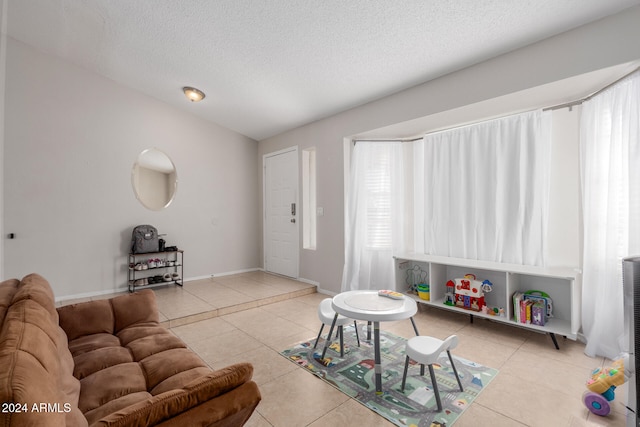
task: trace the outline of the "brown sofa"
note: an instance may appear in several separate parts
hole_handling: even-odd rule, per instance
[[[39,275],[32,274],[20,280],[14,279],[0,283],[0,409],[0,426],[235,426],[241,426],[248,420],[261,398],[257,385],[251,379],[254,367],[246,362],[213,371],[179,339],[158,323],[158,312],[154,293],[149,290],[105,300],[94,301],[55,308],[53,292],[47,281]]]

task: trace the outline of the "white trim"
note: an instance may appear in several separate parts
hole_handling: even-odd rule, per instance
[[[263,271],[263,269],[258,267],[254,268],[244,269],[238,270],[212,274],[209,276],[203,276],[200,278],[213,278],[226,276],[251,272],[258,271]],[[199,278],[195,278],[193,279],[188,279],[191,280],[199,280]]]
[[[350,138],[345,137],[343,140],[343,219],[342,217],[343,225],[343,230],[347,230],[348,226],[348,221],[349,215],[348,211],[351,174],[351,161],[352,153],[355,141]],[[343,260],[343,270],[341,276],[341,289],[344,282],[344,265],[346,265],[346,261],[348,250],[348,244],[346,236],[344,236],[343,252],[342,256]]]
[[[295,280],[312,285],[319,289],[320,283],[309,279],[301,278],[300,277]],[[267,273],[272,274],[274,273],[267,272]]]
[[[302,150],[301,154],[302,160],[302,189],[299,193],[301,194],[302,237],[302,250],[317,250],[317,219],[318,215],[317,202],[317,160],[316,162],[317,152],[316,147],[310,147]]]
[[[331,291],[325,289],[317,288],[317,293],[330,296],[332,297],[336,296],[339,292],[335,292]]]
[[[55,298],[55,303],[62,302],[77,299],[89,298],[98,296],[128,292],[128,288],[126,286],[117,289],[101,291],[84,293],[69,295]]]
[[[298,145],[294,146],[283,149],[277,151],[264,154],[263,155],[263,165],[264,163],[264,159],[275,156],[287,153],[293,151],[298,151]]]
[[[62,302],[77,299],[89,298],[112,294],[116,294],[128,292],[128,286],[125,285],[119,288],[108,290],[99,291],[68,295],[55,298],[55,302]],[[250,269],[245,269],[233,271],[217,273],[208,275],[191,277],[182,279],[184,283],[194,281],[210,279],[237,274],[246,273],[256,271],[264,271],[260,268],[248,268]],[[140,289],[147,289],[151,287],[142,287]]]

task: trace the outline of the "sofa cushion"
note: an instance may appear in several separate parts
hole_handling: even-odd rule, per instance
[[[89,304],[85,303],[67,305],[57,309],[59,316],[59,323],[67,335],[69,342],[83,336],[101,333],[113,335],[115,322],[112,307],[108,299],[93,301]]]
[[[113,298],[110,301],[112,305],[115,320],[114,331],[116,333],[128,327],[135,325],[157,325],[159,322],[158,310],[155,295],[151,290],[147,289],[132,294],[128,294]]]
[[[50,314],[53,321],[57,324],[58,322],[58,315],[55,306],[54,294],[48,282],[41,276],[37,274],[29,274],[22,279],[13,298],[12,305],[23,300],[33,300]]]
[[[80,380],[96,372],[119,364],[133,362],[133,358],[129,350],[123,347],[117,346],[109,346],[82,353],[75,357],[74,361],[75,363],[73,374],[76,378]]]
[[[79,408],[83,413],[97,408],[113,400],[131,393],[142,392],[147,392],[147,387],[144,375],[139,364],[134,362],[115,365],[96,372],[80,380],[81,386],[81,390],[79,402]]]
[[[152,355],[141,360],[140,364],[145,374],[147,380],[148,390],[151,390],[159,384],[172,376],[194,368],[203,367],[207,366],[197,355],[187,348],[180,348],[176,349],[171,349]],[[153,390],[151,394],[155,394]]]
[[[177,337],[159,324],[155,295],[150,289],[136,293],[117,297],[110,300],[86,302],[58,308],[60,322],[69,335],[68,347],[74,359],[74,375],[82,382],[78,406],[90,422],[95,422],[100,417],[113,411],[125,410],[131,402],[144,401],[161,394],[166,398],[177,389],[182,389],[185,385],[203,378],[213,371]],[[188,401],[194,402],[192,398],[182,397]],[[94,319],[98,314],[102,320]],[[97,302],[99,307],[93,310]]]
[[[159,334],[164,334],[168,331],[164,328],[160,327],[156,324],[157,325],[146,325],[140,326],[138,325],[132,326],[118,332],[117,336],[123,346],[126,346],[130,343],[136,340],[149,336]]]
[[[87,426],[86,420],[76,405],[79,399],[80,382],[72,376],[73,363],[67,344],[67,337],[58,325],[58,316],[54,306],[53,294],[47,281],[40,276],[33,274],[26,277],[16,285],[15,281],[3,282],[0,286],[0,298],[6,302],[11,294],[11,303],[5,310],[0,332],[0,402],[17,402],[26,404],[29,411],[17,414],[0,413],[0,425],[46,425],[57,426],[70,425]],[[40,404],[45,404],[46,413],[35,410],[41,408]]]
[[[74,340],[69,340],[68,345],[69,350],[74,359],[80,355],[86,353],[102,348],[111,347],[116,347],[120,346],[120,340],[116,336],[106,333],[95,334],[83,336]]]
[[[186,345],[177,337],[167,330],[165,329],[160,333],[152,334],[132,341],[127,344],[127,347],[133,356],[135,360],[141,360],[158,353],[173,349],[187,349]]]
[[[248,408],[247,412],[242,415],[245,419],[239,420],[237,424],[226,420],[220,425],[242,425],[261,399],[254,382],[249,382],[254,368],[248,363],[241,363],[216,371],[212,371],[208,375],[191,382],[182,388],[172,390],[154,396],[101,419],[96,425],[101,426],[141,427],[149,425],[154,425],[182,413],[187,409],[199,407],[214,398],[222,396],[219,402],[206,408],[206,424],[197,424],[185,413],[178,425],[212,425],[210,421],[230,417],[234,414],[243,413],[242,408]]]
[[[189,384],[193,381],[208,375],[212,371],[207,367],[197,367],[172,375],[161,382],[149,392],[153,395],[157,395],[174,389],[183,387],[185,384]]]
[[[2,325],[8,308],[11,304],[13,297],[17,291],[18,286],[20,281],[16,279],[12,279],[5,281],[0,284],[0,325]]]

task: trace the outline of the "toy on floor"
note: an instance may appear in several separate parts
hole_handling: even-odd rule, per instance
[[[583,395],[583,402],[588,409],[593,413],[600,416],[607,416],[610,412],[611,408],[609,402],[613,401],[615,397],[615,388],[625,383],[628,378],[625,374],[625,359],[629,356],[625,356],[614,361],[611,367],[603,368],[596,368],[592,373],[591,378],[587,381],[586,385],[588,389]]]

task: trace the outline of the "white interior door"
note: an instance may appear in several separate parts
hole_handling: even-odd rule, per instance
[[[264,173],[264,270],[294,278],[298,278],[299,246],[298,195],[298,151],[296,147],[291,149],[281,151],[265,155],[263,159]]]

